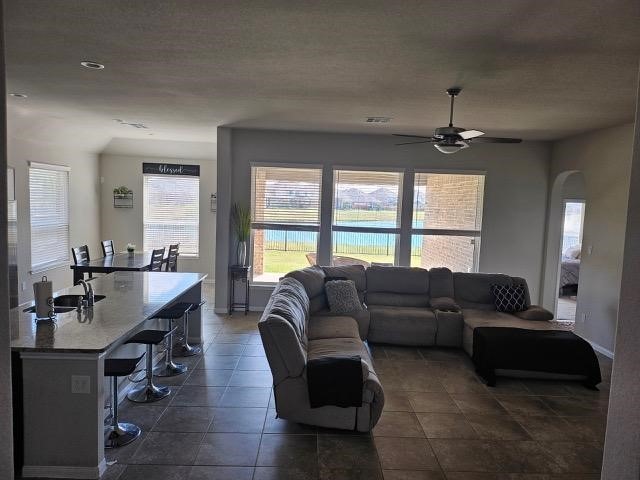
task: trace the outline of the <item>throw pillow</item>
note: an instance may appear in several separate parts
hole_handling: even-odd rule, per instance
[[[494,296],[494,303],[497,311],[510,313],[523,311],[527,309],[525,291],[523,285],[516,285],[512,286],[502,285],[492,285],[491,289]]]
[[[362,306],[359,299],[355,284],[352,280],[333,280],[325,283],[325,287],[330,310],[332,313],[339,314],[346,314],[362,311]]]

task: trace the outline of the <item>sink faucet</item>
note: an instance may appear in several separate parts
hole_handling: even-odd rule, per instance
[[[84,290],[84,299],[83,303],[85,307],[92,307],[94,304],[94,294],[93,289],[91,284],[83,280],[79,280],[75,285],[82,285]]]

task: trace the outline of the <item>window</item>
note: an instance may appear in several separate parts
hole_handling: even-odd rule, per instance
[[[415,173],[411,252],[411,265],[426,268],[446,266],[453,271],[472,272],[477,270],[477,259],[479,254],[482,214],[482,205],[484,185],[484,175],[473,174]]]
[[[321,184],[322,172],[321,168],[308,168],[252,166],[252,270],[253,280],[257,282],[277,282],[279,278],[290,271],[308,266],[316,263],[320,213]]]
[[[163,175],[151,175],[145,174],[143,185],[143,237],[144,251],[164,247],[168,248],[170,244],[180,243],[180,255],[197,256],[199,252],[199,177],[195,176]]]
[[[396,264],[396,246],[400,229],[400,196],[403,174],[395,171],[334,170],[334,190],[332,238],[332,261],[334,265],[356,263],[367,265],[373,263]]]
[[[33,272],[43,271],[67,263],[69,258],[69,167],[41,164],[31,162],[29,168],[30,221],[31,225],[31,268]]]

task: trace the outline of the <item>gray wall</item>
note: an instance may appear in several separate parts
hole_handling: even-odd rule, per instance
[[[576,332],[606,351],[613,352],[618,309],[629,186],[633,132],[633,123],[573,137],[557,142],[553,146],[549,182],[556,190],[562,188],[563,178],[571,179],[575,174],[567,172],[580,172],[584,175],[586,206],[576,319]],[[555,302],[557,280],[555,274],[558,264],[561,211],[561,203],[556,192],[552,190],[549,207],[549,223],[543,303],[548,309]]]
[[[485,195],[479,270],[486,272],[500,272],[526,277],[529,283],[534,301],[538,300],[543,250],[547,195],[549,145],[539,142],[529,142],[513,145],[478,145],[454,155],[442,155],[429,145],[394,146],[397,140],[390,136],[338,134],[219,128],[218,133],[218,187],[228,183],[231,187],[230,196],[219,199],[220,210],[227,209],[233,201],[250,204],[250,162],[278,162],[292,164],[322,164],[328,170],[335,166],[364,166],[371,167],[486,171]],[[216,255],[219,269],[216,285],[216,306],[220,310],[226,306],[226,280],[221,282],[222,266],[229,265],[229,256],[236,244],[232,239],[227,249],[219,248]],[[264,306],[272,288],[253,287],[251,304],[257,308]],[[218,227],[220,232],[228,230],[228,218],[220,213]]]
[[[619,316],[615,347],[616,354],[613,365],[612,379],[602,475],[602,480],[637,480],[640,476],[640,410],[637,405],[640,394],[640,350],[638,346],[640,342],[640,296],[637,291],[640,280],[640,128],[640,100],[637,104],[632,166],[631,170],[625,245],[619,308]],[[638,99],[640,99],[640,82]]]
[[[31,118],[21,116],[18,109],[10,109],[8,119],[8,164],[15,169],[15,182],[18,217],[18,254],[19,302],[33,299],[32,283],[45,275],[53,282],[55,291],[72,285],[72,272],[67,264],[60,267],[31,275],[31,251],[29,201],[28,161],[70,166],[70,188],[69,192],[70,212],[70,247],[87,244],[93,257],[100,256],[99,237],[99,199],[98,176],[98,155],[77,147],[72,138],[39,135],[28,127]],[[73,261],[69,250],[69,264]],[[23,282],[27,283],[23,291],[21,287]],[[46,130],[47,124],[39,125]]]
[[[6,145],[6,106],[3,19],[3,4],[0,0],[0,91],[2,95],[0,106],[0,171],[4,173],[0,177],[0,194],[2,198],[0,205],[0,366],[0,419],[0,478],[9,480],[13,479],[12,402],[11,376],[10,337],[10,327],[8,319],[9,301],[8,275],[7,230],[6,173],[7,164]]]
[[[210,195],[216,192],[216,171],[215,152],[211,146],[206,146],[199,158],[181,158],[104,154],[100,155],[101,206],[100,210],[101,238],[112,239],[117,250],[124,250],[127,243],[135,243],[138,249],[143,249],[143,206],[142,201],[143,181],[142,166],[143,162],[175,163],[182,164],[197,164],[201,166],[200,181],[200,241],[198,258],[181,257],[179,261],[179,270],[209,273],[209,281],[213,281],[215,269],[215,224],[216,214],[210,211]],[[113,187],[125,185],[134,190],[134,208],[113,208]],[[154,142],[162,145],[165,142]],[[191,155],[197,155],[192,150]],[[205,154],[209,157],[202,159]]]

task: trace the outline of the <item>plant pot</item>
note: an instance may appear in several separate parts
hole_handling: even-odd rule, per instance
[[[246,262],[247,250],[247,242],[245,241],[239,241],[237,246],[236,257],[237,265],[244,266],[245,266]]]

